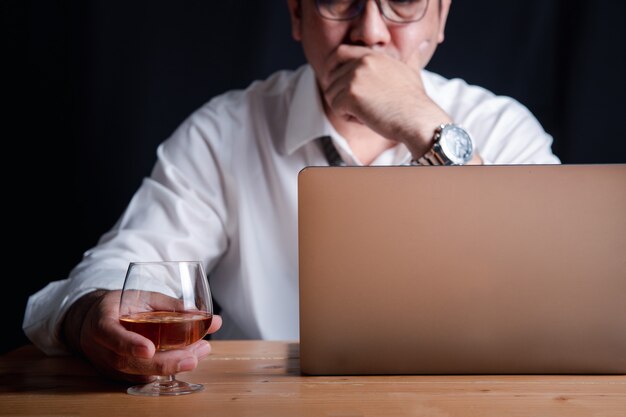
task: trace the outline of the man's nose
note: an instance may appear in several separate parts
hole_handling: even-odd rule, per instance
[[[366,46],[382,46],[389,42],[390,38],[390,34],[384,17],[377,1],[373,0],[367,0],[365,3],[363,13],[352,21],[352,25],[350,33],[350,38],[352,42]]]

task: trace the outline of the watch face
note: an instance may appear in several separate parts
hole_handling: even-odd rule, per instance
[[[473,143],[468,133],[463,129],[455,125],[446,125],[441,132],[440,145],[443,151],[453,164],[465,164],[471,159],[473,152]]]

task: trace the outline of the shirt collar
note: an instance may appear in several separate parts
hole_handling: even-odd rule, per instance
[[[291,102],[288,109],[287,123],[285,131],[285,150],[287,154],[291,154],[297,149],[305,144],[322,136],[331,135],[330,123],[326,118],[316,80],[315,75],[310,65],[306,65],[298,79],[295,87]]]

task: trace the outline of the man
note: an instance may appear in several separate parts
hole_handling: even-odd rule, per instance
[[[302,43],[308,64],[295,71],[280,71],[242,91],[233,91],[215,98],[193,114],[159,147],[157,163],[150,178],[145,180],[116,225],[88,252],[66,280],[54,282],[29,298],[23,328],[32,341],[49,354],[79,351],[106,375],[133,381],[145,381],[152,375],[189,371],[197,366],[198,360],[210,352],[209,342],[201,341],[181,350],[157,353],[152,342],[124,329],[118,322],[119,293],[129,261],[201,259],[210,273],[213,294],[223,311],[213,322],[210,332],[221,338],[298,339],[297,236],[297,174],[304,166],[329,164],[368,165],[463,163],[560,163],[550,150],[551,138],[526,108],[511,98],[501,97],[459,80],[447,80],[424,69],[443,37],[451,0],[376,1],[320,0],[288,0],[293,37]],[[433,145],[449,131],[454,131],[452,152]]]

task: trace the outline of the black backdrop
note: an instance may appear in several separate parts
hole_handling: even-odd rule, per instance
[[[215,95],[232,88],[242,88],[280,68],[295,68],[304,62],[299,45],[291,40],[286,1],[207,0],[165,1],[75,0],[3,1],[4,103],[2,135],[5,185],[5,246],[9,248],[4,280],[8,328],[1,346],[3,352],[27,341],[20,329],[27,297],[52,280],[64,278],[82,255],[117,219],[135,189],[154,164],[156,148],[188,114]],[[555,140],[554,150],[564,163],[626,163],[625,90],[624,0],[453,0],[445,41],[428,68],[449,77],[461,77],[499,93],[513,96],[532,110]]]

